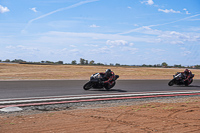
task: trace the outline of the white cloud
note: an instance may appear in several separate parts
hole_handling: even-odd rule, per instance
[[[75,53],[79,53],[80,50],[78,49],[73,49],[68,51]]]
[[[16,49],[16,46],[13,46],[9,45],[11,46],[6,46],[7,49]],[[18,46],[17,45],[17,47],[18,47]]]
[[[0,5],[0,13],[1,13],[9,12],[10,10],[6,7],[2,7],[4,6]]]
[[[76,47],[78,46],[72,45],[68,45],[71,47]]]
[[[182,41],[172,41],[169,43],[174,44],[184,44],[184,42]]]
[[[36,9],[36,7],[32,8],[29,9],[33,10],[31,11],[38,12]]]
[[[169,37],[169,35],[168,34],[170,33],[165,34],[164,33],[163,35],[164,31],[154,29],[156,30],[153,30],[152,27],[154,27],[166,25],[171,24],[182,21],[186,20],[195,21],[199,21],[200,19],[190,19],[198,16],[200,16],[200,14],[195,14],[197,15],[188,16],[190,17],[185,17],[185,18],[174,21],[161,24],[150,25],[148,26],[144,26],[134,29],[130,30],[125,32],[119,33],[119,35],[128,34],[135,32],[146,34],[155,35],[160,35],[158,36],[162,37],[166,36]],[[149,42],[153,41],[157,42],[161,42],[163,41],[159,38],[155,39],[151,39],[148,37],[142,40],[146,41],[144,42]],[[195,38],[192,40],[196,41],[200,40],[200,36],[199,34],[197,35],[192,35],[191,38]],[[194,28],[190,30],[194,31],[198,31],[199,29],[200,28],[194,29]],[[147,40],[151,40],[152,41],[147,41]],[[140,39],[142,39],[141,37]]]
[[[123,34],[127,34],[132,32],[136,32],[146,34],[156,35],[160,35],[161,33],[162,32],[158,30],[154,30],[149,27],[151,26],[143,26],[129,31],[128,32],[120,33]]]
[[[98,26],[94,24],[89,26],[92,28],[97,28],[101,26]]]
[[[186,50],[186,48],[184,47],[179,48],[182,50]]]
[[[174,31],[163,31],[161,35],[157,37],[159,38],[166,42],[173,44],[184,44],[186,42],[199,42],[200,40],[200,34],[198,33],[184,33],[184,32],[182,33]]]
[[[127,8],[131,9],[133,8],[129,6]]]
[[[70,56],[74,55],[73,56],[79,55],[81,53],[79,49],[73,48],[75,49],[62,48],[64,49],[58,50],[53,50],[52,53],[58,55]]]
[[[99,0],[85,0],[87,1],[82,1],[73,5],[66,7],[58,9],[43,15],[29,21],[24,30],[21,31],[25,31],[28,26],[33,22],[37,20],[41,19],[55,13],[66,10],[80,6],[85,4],[98,1]]]
[[[134,32],[142,33],[143,35],[136,37],[125,35],[113,34],[109,34],[89,33],[85,33],[65,32],[57,32],[53,31],[40,35],[40,37],[33,42],[31,43],[37,44],[52,45],[56,44],[60,46],[69,46],[69,47],[73,45],[77,46],[81,44],[83,44],[80,46],[86,46],[90,49],[97,49],[101,51],[100,53],[105,53],[106,51],[104,46],[106,46],[109,48],[119,48],[121,49],[125,47],[133,48],[134,44],[134,43],[143,42],[153,43],[172,44],[178,44],[176,45],[182,44],[186,44],[189,42],[200,42],[200,33],[195,33],[191,32],[185,33],[186,32],[168,31],[164,31],[156,29],[152,29],[149,27],[144,27],[140,28],[137,28]],[[85,44],[82,43],[86,42],[90,44]],[[101,44],[103,45],[98,45]],[[103,49],[98,49],[101,48]]]
[[[176,38],[182,40],[182,41],[194,41],[193,39],[194,39],[194,37],[192,37],[193,35],[190,34],[187,34],[187,33],[180,33],[180,32],[172,31],[168,34],[171,35],[171,37]],[[192,38],[193,38],[193,39]]]
[[[185,14],[192,14],[188,12],[186,8],[182,9],[187,13]]]
[[[123,40],[114,40],[116,41],[107,40],[106,44],[110,45],[121,46],[119,45],[124,45],[128,44],[128,42]]]
[[[114,41],[108,40],[107,39],[106,44],[112,46],[110,47],[121,46],[128,46],[126,45],[132,46],[135,44],[131,43],[126,42],[128,41],[122,40],[116,40]]]
[[[153,48],[152,47],[151,52],[156,53],[164,52],[166,50],[161,49]]]
[[[98,45],[88,44],[84,44],[84,46],[91,47],[98,47]]]
[[[194,32],[199,31],[200,31],[200,27],[193,27],[188,29],[191,31],[196,31]],[[199,20],[200,20],[200,19],[199,18]]]
[[[124,47],[123,46],[122,51],[128,51],[132,54],[135,54],[138,50],[138,48],[132,48],[128,47]]]
[[[144,3],[147,5],[153,5],[154,4],[153,0],[148,0],[140,2],[143,4]]]
[[[37,48],[30,47],[19,45],[16,47],[19,48],[23,50],[38,51],[41,51]]]
[[[129,46],[133,46],[135,44],[133,43],[129,43]]]
[[[187,11],[186,12],[186,13],[187,14],[192,14]]]
[[[8,49],[15,49],[16,51],[16,49],[20,50],[33,51],[41,51],[37,48],[24,46],[23,45],[11,46],[11,45],[6,47]]]
[[[47,39],[50,44],[53,40],[53,42],[52,44],[56,42],[58,43],[59,42],[66,42],[64,41],[75,44],[73,43],[79,44],[77,43],[87,42],[92,39],[99,40],[120,40],[125,40],[131,42],[139,42],[137,41],[145,42],[145,37],[141,37],[127,36],[116,34],[108,34],[92,33],[84,33],[68,32],[62,32],[53,31],[45,33],[41,36],[45,36],[40,39],[47,41]],[[78,36],[78,40],[77,38]]]
[[[183,56],[187,56],[193,52],[189,51],[186,50],[181,53]]]
[[[165,13],[182,13],[180,11],[176,11],[172,9],[168,9],[170,10],[166,9],[165,10],[163,9],[158,9],[158,11],[161,11]]]
[[[111,53],[110,47],[109,49],[106,45],[105,47],[103,47],[96,49],[98,48],[89,50],[94,53],[101,54],[107,54]]]
[[[144,27],[137,28],[121,34],[126,34],[134,32],[136,33],[140,33],[144,34],[143,37],[147,37],[149,38],[144,38],[145,43],[146,42],[153,43],[161,43],[178,44],[184,44],[186,42],[199,42],[200,40],[200,34],[198,33],[189,32],[187,33],[183,32],[171,31],[164,31],[156,29],[152,29],[151,26],[142,26]],[[109,42],[113,45],[115,44],[112,44],[117,42]],[[195,29],[198,30],[200,29]]]
[[[200,21],[200,19],[190,19],[190,21]]]

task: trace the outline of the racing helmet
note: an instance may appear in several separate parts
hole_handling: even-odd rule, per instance
[[[105,72],[105,76],[107,77],[111,76],[111,69],[107,69]]]

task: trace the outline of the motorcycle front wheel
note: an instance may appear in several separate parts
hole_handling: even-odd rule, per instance
[[[93,87],[93,83],[91,82],[87,82],[83,87],[84,90],[88,90],[92,88]]]
[[[172,80],[168,83],[169,86],[173,86],[174,84],[174,79]]]

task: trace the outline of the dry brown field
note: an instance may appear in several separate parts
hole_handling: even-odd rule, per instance
[[[103,72],[107,69],[110,68],[111,70],[115,72],[115,74],[119,75],[121,80],[130,79],[171,79],[173,75],[177,72],[181,72],[185,70],[183,69],[171,68],[154,68],[134,67],[130,67],[102,66],[96,66],[74,65],[41,65],[19,64],[5,64],[1,63],[0,66],[0,80],[34,80],[55,79],[68,79],[87,80],[93,74],[97,72]],[[191,69],[191,70],[195,75],[194,79],[200,79],[200,69]]]

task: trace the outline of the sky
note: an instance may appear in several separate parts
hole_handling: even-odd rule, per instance
[[[0,60],[11,59],[9,60],[20,59],[27,61],[62,61],[65,63],[71,63],[74,59],[79,63],[80,59],[93,60],[97,63],[112,64],[118,63],[122,65],[139,65],[146,64],[148,65],[161,64],[165,62],[169,65],[200,65],[200,0],[0,0]]]

